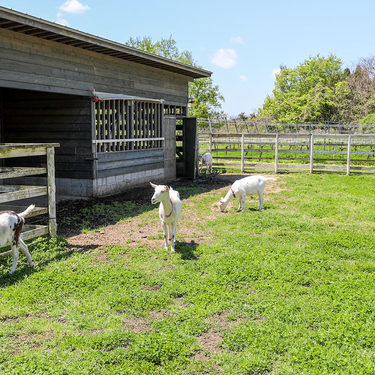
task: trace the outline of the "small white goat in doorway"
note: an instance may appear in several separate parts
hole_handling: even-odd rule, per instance
[[[250,176],[235,181],[224,198],[221,198],[218,205],[221,211],[223,212],[230,201],[234,198],[239,197],[239,206],[238,211],[242,210],[243,212],[246,208],[246,194],[252,194],[257,193],[259,197],[259,211],[263,210],[262,209],[264,196],[264,191],[266,184],[267,180],[272,180],[276,181],[276,179],[271,177],[267,178],[262,176]]]
[[[200,174],[202,170],[204,165],[206,166],[206,175],[210,173],[211,175],[212,173],[212,168],[213,160],[212,155],[210,152],[206,152],[205,154],[198,153],[199,160],[200,164],[199,172]]]
[[[11,245],[11,250],[6,252],[0,253],[0,256],[3,256],[13,254],[13,265],[9,274],[13,274],[15,272],[17,265],[19,253],[19,248],[24,253],[27,258],[30,268],[34,266],[32,259],[27,246],[21,237],[21,233],[25,220],[24,218],[31,213],[31,212],[35,207],[35,205],[30,205],[26,210],[18,214],[12,211],[0,211],[0,247]]]
[[[150,185],[154,188],[155,192],[151,199],[151,203],[154,204],[160,203],[159,208],[159,215],[161,222],[162,228],[164,233],[165,245],[166,250],[168,250],[168,238],[171,243],[171,251],[174,252],[175,250],[175,240],[176,234],[177,222],[181,214],[182,206],[180,199],[179,193],[172,188],[165,185],[156,185],[150,182]]]

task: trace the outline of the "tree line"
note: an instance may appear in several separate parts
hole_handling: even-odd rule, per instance
[[[308,59],[294,68],[289,68],[285,66],[280,66],[280,73],[276,76],[275,85],[272,94],[266,98],[262,108],[260,108],[258,116],[272,121],[289,123],[298,122],[312,122],[351,123],[366,122],[373,123],[375,119],[375,57],[361,59],[353,71],[344,67],[341,59],[333,55],[326,58],[319,55]]]
[[[243,112],[236,117],[241,120],[280,122],[287,123],[303,123],[307,122],[322,123],[375,123],[375,57],[361,59],[354,69],[344,68],[342,60],[334,55],[323,57],[319,55],[309,58],[294,68],[280,65],[280,71],[275,80],[275,85],[271,95],[267,96],[261,108],[255,113],[247,115]],[[189,92],[190,102],[188,110],[191,117],[205,118],[226,115],[221,109],[224,98],[220,91],[218,86],[214,84],[211,77],[195,80],[189,84]],[[198,66],[189,51],[179,51],[175,40],[171,37],[155,42],[149,37],[130,38],[126,44],[153,53],[193,66]]]

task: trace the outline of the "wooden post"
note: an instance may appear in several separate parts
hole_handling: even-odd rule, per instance
[[[56,214],[56,202],[55,198],[56,194],[55,179],[55,174],[54,151],[54,147],[47,147],[47,171],[48,193],[48,200],[49,222],[49,233],[51,237],[56,237],[57,233]]]
[[[212,133],[212,126],[210,118],[208,118],[209,127],[209,131],[211,135]]]
[[[313,156],[314,150],[313,152],[314,144],[314,135],[312,134],[310,134],[310,173],[313,173]]]
[[[244,133],[242,133],[241,138],[241,172],[244,173],[244,163],[245,165],[244,156],[245,151],[244,148],[245,144],[244,143]]]
[[[200,144],[199,133],[197,130],[196,135],[196,139],[195,156],[195,169],[194,178],[198,178],[199,176],[199,150]]]
[[[279,154],[278,156],[279,150],[278,152],[279,148],[279,135],[280,134],[276,133],[275,142],[275,173],[278,173],[278,162]]]
[[[347,152],[347,169],[346,174],[349,175],[350,175],[350,170],[351,154],[351,136],[349,133],[348,137]]]

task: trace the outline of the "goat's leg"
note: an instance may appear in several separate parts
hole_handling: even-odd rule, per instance
[[[175,252],[175,241],[176,235],[177,221],[173,221],[175,222],[170,226],[172,226],[171,231],[172,229],[171,240],[171,251],[174,252]]]
[[[239,199],[239,206],[237,211],[241,211],[242,207],[242,197],[240,194]]]
[[[262,209],[263,204],[264,192],[262,191],[263,192],[258,192],[259,200],[259,206],[258,210],[261,211]]]
[[[206,175],[210,174],[209,173],[209,165],[206,161],[205,165],[206,171]]]
[[[168,231],[167,226],[165,222],[162,222],[162,228],[164,233],[165,247],[167,251],[168,249]]]
[[[246,207],[246,194],[244,194],[241,196],[242,202],[242,211],[245,211]]]
[[[28,247],[22,239],[20,237],[19,242],[21,252],[25,255],[28,261],[30,267],[34,267],[34,264],[30,253],[29,252]]]
[[[19,255],[19,251],[17,246],[12,244],[11,249],[13,257],[13,264],[11,269],[10,274],[13,274],[15,272],[17,265]]]

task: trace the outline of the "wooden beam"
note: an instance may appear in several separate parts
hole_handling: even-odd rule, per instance
[[[32,186],[10,185],[2,185],[0,188],[0,203],[8,202],[10,201],[29,198],[45,195],[47,194],[47,187],[43,186]]]
[[[56,201],[55,197],[56,193],[55,180],[55,172],[54,153],[54,149],[55,148],[51,147],[47,149],[47,169],[48,191],[48,200],[49,222],[49,232],[52,237],[56,237],[57,233],[56,212]]]
[[[0,179],[5,179],[19,177],[27,176],[44,174],[47,172],[46,168],[35,168],[29,167],[25,168],[19,167],[0,167]]]

